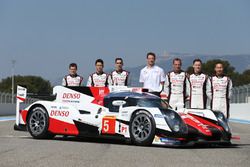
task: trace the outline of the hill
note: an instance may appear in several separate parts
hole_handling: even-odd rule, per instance
[[[183,66],[183,70],[186,70],[191,64],[192,66],[192,61],[197,58],[201,59],[204,63],[208,60],[217,59],[225,60],[229,61],[232,66],[236,68],[234,69],[240,73],[247,69],[250,69],[250,55],[206,55],[198,54],[178,53],[168,53],[170,54],[166,54],[163,56],[159,56],[158,55],[156,64],[164,69],[165,73],[172,70],[172,60],[177,57],[182,59]],[[128,72],[129,70],[131,74],[131,84],[134,86],[139,86],[138,79],[139,81],[140,70],[146,65],[142,65],[140,66],[131,68],[127,68]]]

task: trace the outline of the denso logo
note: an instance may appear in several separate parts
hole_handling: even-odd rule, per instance
[[[55,110],[51,110],[50,115],[51,116],[55,116],[68,117],[69,115],[69,111],[65,111]]]
[[[63,98],[66,99],[79,99],[80,97],[80,93],[63,93]]]

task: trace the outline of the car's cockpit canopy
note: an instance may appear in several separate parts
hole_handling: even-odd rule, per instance
[[[146,107],[164,109],[168,109],[169,105],[165,101],[158,97],[149,93],[145,93],[127,92],[115,92],[111,93],[104,98],[104,106],[108,108],[109,108],[110,112],[119,112],[119,106],[113,104],[115,103],[112,102],[117,101],[124,101],[123,107],[137,106],[138,107]]]

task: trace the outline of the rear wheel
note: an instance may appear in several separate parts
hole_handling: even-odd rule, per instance
[[[27,120],[28,130],[32,137],[38,139],[45,139],[52,138],[56,135],[50,133],[48,130],[49,124],[49,117],[47,112],[45,108],[41,106],[36,106],[38,107],[35,107],[31,110]]]
[[[129,128],[131,140],[134,144],[143,146],[150,145],[151,145],[155,136],[155,128],[156,128],[154,120],[152,116],[147,111],[141,110],[139,111],[138,111],[133,115],[131,119]]]

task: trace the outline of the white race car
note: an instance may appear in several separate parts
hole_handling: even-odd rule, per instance
[[[18,86],[17,97],[17,108],[15,130],[26,129],[36,139],[52,138],[56,135],[78,136],[99,137],[111,137],[125,139],[130,141],[136,145],[149,145],[153,144],[166,145],[180,145],[198,143],[200,142],[230,143],[231,137],[231,133],[227,121],[222,113],[209,110],[189,109],[182,108],[177,111],[172,110],[164,100],[156,96],[146,92],[140,88],[116,87],[68,87],[58,86],[54,87],[53,92],[56,97],[55,101],[37,101],[26,108],[21,110],[19,109],[20,103],[24,101],[26,97],[26,88]]]

